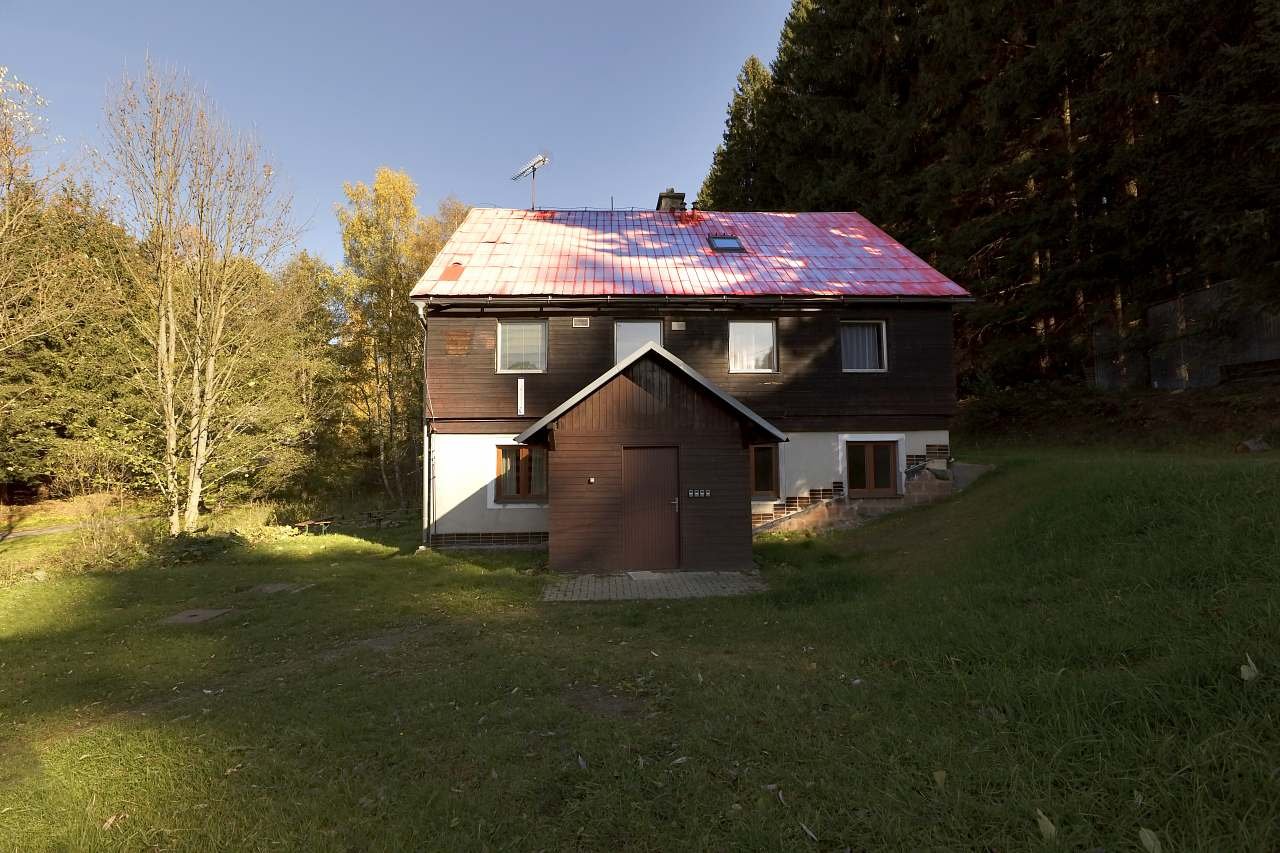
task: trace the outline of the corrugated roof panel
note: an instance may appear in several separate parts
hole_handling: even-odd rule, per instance
[[[414,288],[413,296],[569,295],[582,296],[625,295],[845,295],[963,297],[969,294],[857,213],[747,213],[643,211],[532,211],[488,208],[473,209]],[[710,234],[727,234],[742,237],[745,252],[715,252],[706,241]],[[465,266],[457,281],[446,280],[446,269],[455,261]]]

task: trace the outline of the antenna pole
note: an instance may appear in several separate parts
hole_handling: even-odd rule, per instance
[[[531,171],[531,210],[536,210],[536,177],[537,169],[535,166]]]

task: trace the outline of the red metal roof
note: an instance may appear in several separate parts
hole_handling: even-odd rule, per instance
[[[527,210],[475,208],[457,230],[412,291],[412,297],[645,296],[709,297],[730,296],[968,297],[968,293],[857,213],[813,213]],[[707,242],[710,235],[735,235],[742,241],[744,252],[715,252]]]

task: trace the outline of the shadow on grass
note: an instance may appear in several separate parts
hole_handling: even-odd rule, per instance
[[[426,552],[409,556],[413,531],[375,530],[227,545],[211,557],[25,584],[0,596],[0,801],[0,846],[53,849],[169,847],[319,849],[426,847],[438,849],[797,849],[810,844],[798,821],[835,846],[899,849],[1034,846],[1034,808],[1051,810],[1067,847],[1121,849],[1142,822],[1186,849],[1275,849],[1276,801],[1259,797],[1274,784],[1275,631],[1276,549],[1280,547],[1275,470],[1241,462],[1210,466],[1144,458],[1119,465],[1067,455],[1033,466],[1009,467],[956,500],[831,536],[760,542],[755,551],[773,588],[760,596],[591,608],[539,604],[541,552]],[[200,625],[162,625],[162,618],[192,607],[232,608],[232,612]],[[1236,673],[1247,652],[1263,673],[1247,684]],[[305,587],[268,596],[252,590],[264,582]],[[131,816],[107,836],[103,821],[122,811]],[[932,779],[939,767],[951,774],[944,791]],[[590,709],[634,708],[626,718]]]

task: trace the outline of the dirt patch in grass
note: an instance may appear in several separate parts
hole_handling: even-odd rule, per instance
[[[616,694],[597,685],[575,685],[564,691],[563,700],[571,707],[582,712],[606,718],[623,719],[637,717],[644,711],[645,705],[641,700]]]

